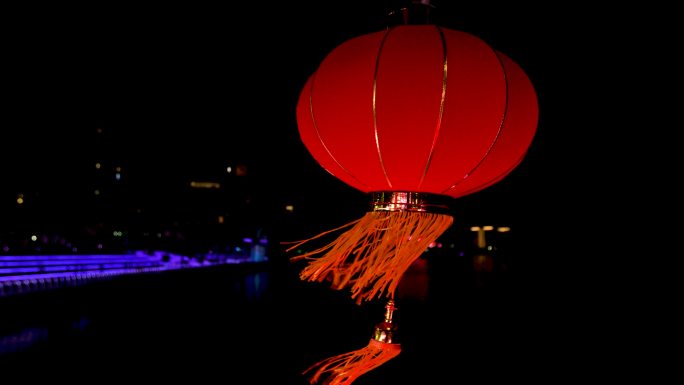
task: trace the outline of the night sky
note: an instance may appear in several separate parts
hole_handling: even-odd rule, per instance
[[[6,49],[5,111],[1,133],[2,199],[10,201],[27,186],[68,193],[70,188],[87,182],[87,160],[98,156],[89,143],[98,127],[107,139],[102,146],[130,171],[130,180],[139,188],[173,202],[173,187],[189,177],[220,173],[227,164],[246,163],[260,189],[284,200],[307,202],[314,213],[334,195],[354,202],[327,209],[344,218],[361,212],[357,205],[366,198],[321,170],[299,140],[295,118],[296,99],[306,79],[330,50],[349,38],[385,28],[387,12],[402,1],[299,1],[269,3],[239,2],[226,5],[100,6],[80,15],[61,9],[57,17],[49,11],[16,13],[16,27]],[[613,202],[620,161],[605,152],[622,150],[610,138],[626,132],[622,110],[631,108],[624,79],[634,74],[639,65],[624,56],[642,49],[639,29],[626,28],[627,21],[611,17],[611,10],[575,5],[563,10],[539,2],[499,4],[433,1],[439,25],[472,33],[515,60],[526,71],[538,93],[540,108],[539,128],[524,162],[500,183],[455,202],[456,216],[465,223],[490,221],[503,225],[519,225],[525,242],[543,238],[547,247],[561,240],[599,237],[598,231],[579,227],[581,223],[612,220]]]

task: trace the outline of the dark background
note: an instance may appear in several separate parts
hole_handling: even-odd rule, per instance
[[[2,199],[11,202],[19,191],[36,191],[55,200],[52,209],[32,220],[52,228],[79,226],[91,209],[75,196],[89,183],[89,162],[102,151],[129,170],[127,188],[135,207],[147,207],[163,221],[184,213],[183,187],[189,178],[220,173],[226,164],[243,163],[250,165],[250,188],[260,208],[259,216],[276,240],[306,237],[316,230],[334,227],[363,213],[366,197],[333,179],[316,164],[298,139],[294,110],[301,86],[328,52],[348,38],[385,28],[385,14],[402,1],[300,1],[269,3],[243,2],[215,5],[162,4],[154,6],[103,4],[88,9],[52,9],[12,10],[5,47],[0,163]],[[675,219],[678,206],[667,201],[676,172],[665,171],[674,161],[675,127],[668,119],[672,104],[659,89],[672,87],[672,80],[665,75],[674,62],[668,55],[675,50],[666,38],[674,36],[668,8],[657,4],[613,7],[584,4],[434,2],[441,25],[475,34],[517,62],[526,71],[538,93],[540,108],[539,129],[523,163],[499,184],[454,202],[455,221],[463,229],[472,224],[510,225],[515,231],[516,290],[527,315],[524,319],[554,319],[541,325],[555,332],[568,332],[560,342],[589,350],[596,335],[606,350],[591,352],[597,359],[617,353],[612,348],[640,341],[654,329],[640,324],[627,342],[620,331],[643,311],[658,319],[658,301],[669,294],[653,276],[660,273],[667,255],[654,252],[661,242],[646,230],[663,218]],[[294,201],[302,215],[293,223],[280,220],[274,210]],[[2,204],[1,227],[9,231],[22,224],[8,205]]]
[[[78,17],[60,17],[68,11],[19,12],[16,35],[24,38],[10,41],[8,60],[6,123],[0,138],[6,148],[1,165],[8,197],[22,190],[40,190],[44,196],[58,196],[72,212],[90,210],[71,195],[92,178],[92,160],[102,156],[124,167],[131,198],[166,203],[172,211],[188,179],[221,174],[227,164],[244,163],[249,166],[253,186],[265,203],[295,201],[302,210],[348,218],[351,205],[338,204],[320,211],[320,205],[334,199],[365,199],[324,172],[309,155],[298,138],[294,110],[303,83],[328,52],[346,39],[386,27],[388,11],[406,3],[401,1],[345,2],[303,2],[260,5],[244,2],[224,7],[174,6],[99,6]],[[623,108],[621,78],[613,55],[620,52],[620,39],[612,39],[615,29],[605,22],[604,10],[569,7],[560,11],[533,4],[500,5],[435,2],[435,17],[441,25],[473,33],[520,64],[535,85],[540,105],[539,129],[528,155],[518,169],[497,185],[457,202],[457,213],[474,221],[496,221],[505,226],[520,222],[528,233],[566,223],[585,212],[586,195],[599,202],[615,171],[603,160],[616,146],[610,137],[625,129],[615,122],[615,108]]]

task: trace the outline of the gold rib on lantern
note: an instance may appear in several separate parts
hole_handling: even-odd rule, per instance
[[[338,228],[324,232],[312,238],[296,242],[287,251],[297,248],[310,241],[349,228],[333,241],[317,249],[292,258],[293,261],[306,259],[309,263],[300,273],[300,279],[308,281],[330,281],[333,289],[349,288],[352,297],[358,303],[385,296],[392,298],[402,275],[453,222],[453,217],[448,214],[447,196],[425,193],[392,191],[371,193],[371,209],[361,218]]]

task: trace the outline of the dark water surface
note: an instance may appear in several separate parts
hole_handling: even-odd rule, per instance
[[[259,265],[228,265],[125,276],[80,286],[0,298],[0,368],[6,377],[17,374],[23,379],[94,383],[116,380],[128,383],[181,381],[194,384],[307,384],[300,371],[319,360],[365,346],[369,342],[374,325],[382,320],[384,302],[373,302],[358,306],[343,293],[319,284],[298,281],[296,266],[266,263]],[[422,384],[469,383],[493,380],[526,380],[534,382],[577,376],[577,369],[592,367],[592,363],[568,353],[568,343],[574,338],[573,330],[567,328],[567,316],[542,295],[532,296],[513,282],[500,280],[489,286],[449,266],[413,271],[406,275],[397,298],[398,307],[396,322],[399,327],[402,354],[358,379],[354,385],[411,383]]]

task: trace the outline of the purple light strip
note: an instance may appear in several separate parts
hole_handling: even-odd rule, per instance
[[[178,255],[167,253],[157,252],[153,255],[140,252],[128,254],[104,254],[82,255],[37,255],[15,256],[0,256],[0,261],[15,261],[38,260],[81,260],[104,259],[114,259],[129,258],[133,259],[140,258],[161,258],[163,255],[176,256]]]
[[[16,268],[4,269],[0,269],[0,274],[5,273],[38,273],[42,271],[43,271],[43,269],[39,267],[26,267],[22,268],[18,267]]]
[[[6,266],[0,268],[0,296],[53,288],[66,285],[80,284],[92,279],[108,278],[124,274],[133,274],[192,268],[199,268],[222,264],[258,263],[268,260],[266,256],[258,261],[245,256],[225,255],[212,255],[212,261],[207,260],[200,262],[195,259],[180,255],[158,251],[152,253],[137,251],[133,253],[117,255],[113,254],[101,255],[53,255],[23,256],[0,256],[0,266]],[[162,257],[169,257],[169,262],[162,262]]]
[[[100,260],[86,259],[60,260],[55,261],[47,260],[34,260],[10,262],[0,262],[0,268],[5,267],[38,266],[76,265],[97,263],[101,264],[108,263],[146,263],[152,261],[157,262],[159,259],[152,259],[142,260],[139,258],[120,258],[116,259],[112,258],[113,259],[104,259]]]
[[[101,271],[77,272],[52,273],[23,275],[5,276],[0,277],[0,283],[5,282],[21,282],[27,284],[40,279],[47,280],[58,280],[61,278],[66,278],[69,280],[89,278],[94,278],[125,274],[133,273],[150,272],[166,270],[165,268],[161,267],[155,268],[123,269],[116,269]]]

